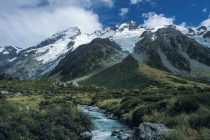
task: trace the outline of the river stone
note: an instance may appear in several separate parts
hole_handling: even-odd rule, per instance
[[[1,94],[8,94],[9,92],[7,90],[3,90],[2,89]]]
[[[91,140],[92,136],[93,136],[92,133],[91,133],[87,131],[86,131],[82,133],[80,133],[80,139],[78,140]]]
[[[127,140],[132,138],[133,134],[133,132],[131,130],[127,129],[123,129],[121,130],[116,130],[112,131],[111,136],[113,136],[119,138],[121,140]]]
[[[15,94],[14,92],[14,97],[22,96],[22,93],[18,92],[16,92]]]
[[[117,136],[119,134],[120,130],[114,130],[113,132],[112,130],[111,136]]]
[[[74,82],[70,82],[70,86],[75,87],[79,88],[77,87],[79,87],[78,83]]]
[[[154,123],[144,122],[145,123],[141,123],[138,128],[136,132],[137,137],[141,140],[156,140],[161,139],[161,137],[167,134],[170,130],[171,129],[169,129],[163,124],[158,124]]]

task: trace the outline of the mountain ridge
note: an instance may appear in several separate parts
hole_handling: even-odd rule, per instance
[[[185,27],[172,25],[162,26],[150,29],[147,29],[137,23],[131,20],[130,22],[119,24],[113,27],[108,27],[100,31],[96,31],[91,34],[82,34],[78,27],[68,28],[70,29],[55,34],[49,38],[46,39],[37,45],[24,50],[20,51],[17,58],[12,61],[6,60],[5,61],[4,65],[0,66],[0,70],[4,73],[15,77],[19,77],[23,79],[32,79],[40,77],[45,77],[59,64],[60,60],[70,53],[75,50],[81,45],[90,43],[93,39],[98,38],[108,38],[112,41],[119,45],[123,51],[127,51],[133,54],[136,43],[141,42],[145,33],[155,34],[159,29],[163,29],[169,27],[173,27],[175,30],[180,31],[186,36],[195,40],[206,47],[210,47],[210,32],[207,28],[203,26],[196,28],[191,28],[189,29]],[[176,56],[180,56],[181,59],[185,61],[182,66],[186,72],[183,73],[190,76],[189,71],[192,71],[188,61],[194,62],[194,59],[201,61],[203,52],[199,55],[199,56],[192,52],[191,58],[185,58],[185,55],[181,54],[183,52],[179,52]],[[166,59],[164,54],[159,54],[162,52],[157,50],[157,59],[161,59],[161,63],[157,61],[160,68],[167,71],[168,68],[162,65],[162,60]],[[204,68],[198,72],[193,69],[194,73],[200,73],[204,70],[209,69],[209,68],[199,63],[198,65]],[[151,39],[155,40],[154,35]],[[172,58],[175,60],[178,58]],[[181,68],[178,68],[178,72]],[[169,63],[167,59],[167,63]]]

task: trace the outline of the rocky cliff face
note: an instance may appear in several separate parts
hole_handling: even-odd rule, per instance
[[[210,62],[209,64],[210,56],[210,49],[206,47],[204,47],[200,44],[194,39],[188,37],[181,32],[176,29],[176,26],[168,26],[159,29],[155,32],[148,31],[144,32],[141,36],[141,39],[136,45],[134,48],[134,56],[139,60],[147,64],[152,67],[163,70],[168,71],[170,71],[176,74],[178,74],[196,77],[204,77],[206,76],[202,74],[204,74],[210,70]]]

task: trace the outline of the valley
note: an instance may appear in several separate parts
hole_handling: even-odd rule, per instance
[[[96,31],[91,34],[82,34],[79,28],[73,27],[55,34],[41,42],[38,45],[24,49],[13,46],[0,47],[0,129],[0,139],[6,139],[11,140],[16,139],[21,140],[30,139],[41,140],[49,139],[72,140],[99,139],[102,135],[106,135],[104,139],[124,139],[119,137],[117,133],[129,132],[132,140],[139,139],[143,137],[140,133],[140,126],[144,124],[154,126],[159,125],[167,129],[167,133],[162,134],[152,139],[177,140],[208,140],[210,136],[210,73],[210,49],[209,30],[204,26],[191,29],[176,25],[170,25],[149,29],[145,28],[133,21],[132,21],[111,27],[108,27],[100,31]],[[93,123],[105,125],[99,125],[99,131]],[[147,132],[145,137],[150,136]],[[113,125],[109,123],[113,121]],[[87,134],[89,137],[85,138]]]

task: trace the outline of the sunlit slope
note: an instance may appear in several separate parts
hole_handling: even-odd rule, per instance
[[[128,57],[124,59],[121,63],[114,65],[96,74],[81,82],[82,85],[92,85],[101,86],[105,87],[109,89],[126,89],[139,88],[152,87],[156,87],[183,86],[205,86],[205,84],[203,84],[185,79],[176,75],[166,72],[152,68],[146,65],[140,63],[131,55],[128,56]]]

